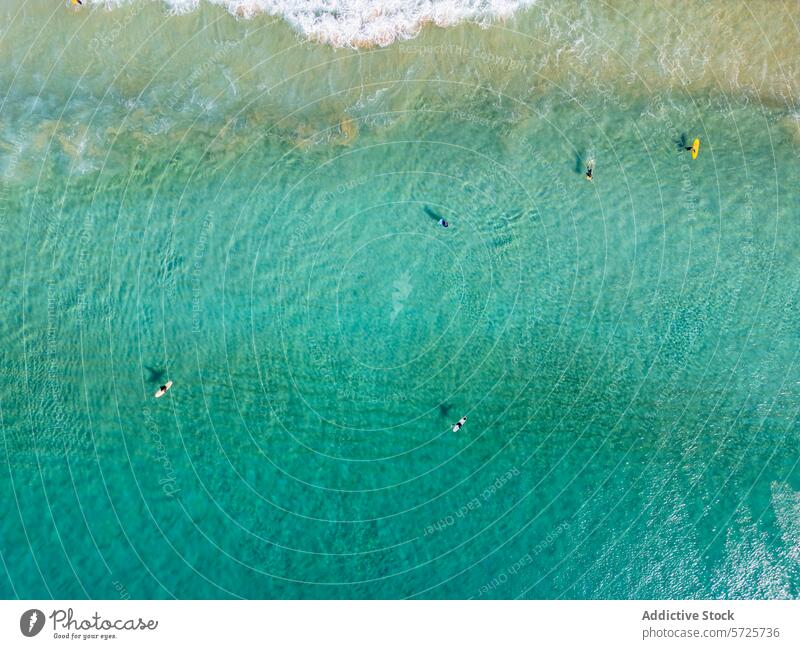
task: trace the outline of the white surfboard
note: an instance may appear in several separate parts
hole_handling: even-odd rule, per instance
[[[467,419],[467,416],[463,416],[452,428],[452,432],[457,432],[463,426]]]
[[[166,384],[162,385],[159,389],[155,394],[155,398],[159,398],[161,397],[172,387],[173,383],[172,381],[167,381]]]

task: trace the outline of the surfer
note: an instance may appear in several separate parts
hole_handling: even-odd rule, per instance
[[[172,381],[167,381],[166,384],[160,386],[159,390],[154,394],[155,398],[160,398],[172,387],[173,383]]]
[[[71,4],[74,5],[81,5],[82,7],[83,3],[82,0],[71,0]]]
[[[592,161],[587,164],[587,168],[585,176],[588,181],[592,181],[593,179],[593,161]]]
[[[423,209],[428,216],[433,220],[437,221],[438,225],[446,228],[450,226],[447,220],[439,214],[430,208],[426,206]]]
[[[699,151],[700,143],[700,139],[696,138],[693,142],[691,146],[684,146],[685,151],[690,151],[692,155],[692,159],[696,159],[698,155]]]
[[[452,429],[453,433],[459,431],[462,426],[463,426],[467,419],[467,416],[463,416],[457,423],[453,425]]]

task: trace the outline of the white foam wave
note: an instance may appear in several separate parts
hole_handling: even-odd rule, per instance
[[[519,9],[534,4],[537,0],[206,0],[211,3],[223,6],[232,14],[241,18],[251,18],[260,14],[280,16],[309,38],[338,47],[357,47],[386,46],[396,41],[415,37],[426,23],[449,28],[465,20],[485,25],[493,21],[506,19]],[[200,0],[164,0],[174,13],[185,13],[197,9]],[[119,5],[121,0],[99,0],[108,5]]]

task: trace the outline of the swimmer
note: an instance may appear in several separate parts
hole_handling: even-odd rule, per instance
[[[586,172],[585,176],[588,181],[592,181],[593,179],[593,161],[589,163],[588,163]]]
[[[163,385],[161,385],[159,389],[155,394],[155,398],[159,398],[161,397],[172,387],[173,383],[172,381],[167,381],[167,383]]]
[[[438,222],[442,227],[447,228],[449,227],[449,224],[447,220],[443,218],[441,218]]]
[[[463,426],[467,419],[467,416],[463,416],[457,423],[453,425],[452,430],[454,432],[458,432],[462,426]]]

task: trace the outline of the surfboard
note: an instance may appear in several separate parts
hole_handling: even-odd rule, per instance
[[[154,394],[155,398],[159,398],[161,397],[172,387],[173,383],[172,381],[168,381],[165,385],[161,386],[157,392]]]
[[[700,143],[700,139],[696,138],[693,142],[691,151],[692,159],[696,159],[698,155],[699,151]]]
[[[452,428],[452,432],[457,432],[463,425],[466,421],[467,420],[467,416],[465,416],[457,422]]]

